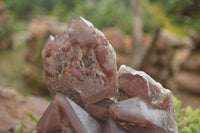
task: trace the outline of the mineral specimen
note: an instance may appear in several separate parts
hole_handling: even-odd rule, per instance
[[[71,23],[66,32],[56,37],[51,36],[47,42],[42,52],[44,71],[48,87],[52,96],[52,97],[58,92],[65,94],[67,96],[81,106],[87,109],[92,110],[90,114],[97,114],[96,117],[104,119],[105,116],[101,115],[108,111],[107,110],[98,106],[98,107],[92,104],[116,95],[117,76],[116,75],[116,54],[109,42],[105,37],[103,33],[94,28],[92,24],[80,17]],[[100,110],[102,110],[100,113],[96,113]]]
[[[122,129],[123,128],[119,125],[117,125],[115,121],[111,118],[109,118],[106,123],[104,127],[103,125],[103,133],[126,133],[126,131]]]
[[[170,90],[163,88],[163,86],[159,83],[154,80],[148,75],[145,73],[141,71],[137,71],[129,67],[127,67],[124,65],[122,65],[119,70],[119,79],[118,77],[119,83],[120,85],[125,92],[131,97],[139,97],[151,105],[158,108],[166,111],[171,114],[174,118],[175,119],[174,105],[173,96]]]
[[[116,106],[111,107],[111,115],[115,118],[125,122],[135,124],[133,125],[141,126],[139,131],[140,133],[143,129],[145,133],[145,130],[143,126],[145,127],[152,128],[153,132],[164,132],[162,133],[168,132],[172,133],[177,132],[176,116],[175,114],[173,96],[171,92],[167,89],[163,88],[161,84],[153,80],[150,76],[145,73],[141,71],[137,71],[131,68],[124,65],[122,65],[119,70],[119,74],[118,81],[119,79],[119,84],[124,92],[130,97],[130,99],[122,101],[115,105]],[[132,129],[133,131],[136,129]]]
[[[156,108],[150,105],[144,101],[140,98],[138,97],[134,97],[136,98],[132,98],[125,100],[121,101],[115,105],[114,105],[110,108],[111,116],[113,116],[114,119],[123,122],[125,122],[128,129],[132,131],[129,133],[143,133],[142,130],[146,133],[148,131],[152,130],[153,133],[174,133],[177,129],[176,121],[173,116],[171,116],[168,112],[158,108]],[[139,131],[133,128],[140,127],[140,129]],[[148,129],[148,130],[146,129],[147,127]]]
[[[41,119],[38,124],[37,128],[37,132],[40,133],[101,133],[101,129],[99,123],[93,118],[85,111],[71,100],[63,95],[61,94],[56,94],[52,102],[49,106]]]
[[[149,76],[143,72],[137,71],[129,67],[122,65],[118,73],[116,69],[116,55],[114,50],[105,37],[103,33],[94,28],[92,24],[80,17],[76,20],[73,20],[66,31],[62,34],[56,37],[50,36],[42,52],[44,72],[49,90],[53,99],[47,110],[37,125],[37,133],[178,133],[172,93],[163,87]]]

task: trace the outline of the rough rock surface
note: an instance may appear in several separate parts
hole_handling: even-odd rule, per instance
[[[143,133],[143,129],[145,133],[147,131],[144,127],[148,128],[147,127],[155,133],[173,133],[177,131],[176,119],[174,119],[173,115],[171,115],[166,111],[156,107],[152,106],[139,97],[136,97],[121,101],[114,105],[110,108],[111,116],[113,116],[114,119],[126,123],[126,127],[134,133]],[[132,129],[134,127],[136,128],[138,126],[141,130],[138,131],[135,129]],[[136,126],[132,126],[134,125],[138,125]]]
[[[40,117],[45,110],[49,103],[45,100],[41,98],[32,96],[30,97],[26,97],[26,98],[21,95],[16,91],[12,89],[8,88],[2,88],[0,86],[0,129],[0,133],[11,133],[15,131],[13,130],[23,122],[24,126],[24,129],[25,133],[30,131],[36,124],[27,114],[26,116],[26,112],[30,113],[34,116],[36,117]]]
[[[153,80],[150,76],[145,73],[141,71],[137,71],[131,68],[124,65],[122,65],[119,70],[119,74],[118,81],[119,79],[119,84],[124,92],[127,93],[128,97],[133,97],[127,101],[125,100],[118,103],[117,104],[114,108],[110,108],[112,113],[113,111],[114,117],[120,117],[120,116],[120,114],[122,118],[118,118],[118,119],[126,122],[131,123],[131,122],[137,125],[145,125],[148,127],[155,127],[160,129],[160,132],[177,132],[176,117],[175,113],[174,106],[173,96],[170,90],[163,88],[161,84]],[[119,116],[115,115],[116,111],[119,115]],[[132,121],[128,121],[128,119],[130,120]]]
[[[47,84],[52,96],[57,92],[60,92],[66,95],[74,101],[80,105],[83,101],[85,105],[86,104],[93,103],[100,100],[114,95],[116,86],[116,54],[114,50],[105,37],[101,32],[94,28],[92,24],[86,20],[81,17],[71,23],[66,31],[60,35],[56,37],[51,36],[47,42],[42,52],[43,63],[44,69],[44,73],[46,78]],[[107,93],[106,95],[102,95],[101,96],[102,92]],[[80,101],[81,96],[82,101]]]
[[[138,71],[124,65],[122,65],[119,70],[119,83],[123,90],[131,97],[139,97],[141,98],[150,104],[154,106],[164,110],[170,113],[171,114],[175,115],[174,110],[174,106],[173,96],[170,90],[163,88],[161,84],[153,80],[150,76],[145,73],[141,71]]]
[[[50,91],[53,100],[37,126],[37,132],[42,133],[59,132],[57,133],[65,132],[80,133],[84,132],[123,133],[144,133],[148,132],[153,133],[178,133],[176,121],[176,116],[174,110],[173,96],[171,92],[163,87],[144,72],[137,71],[129,67],[122,65],[118,73],[116,69],[116,55],[114,50],[105,37],[101,32],[94,28],[92,24],[80,17],[76,20],[73,20],[66,31],[60,35],[55,37],[51,36],[47,42],[42,52],[44,71],[48,87]],[[82,117],[85,113],[87,117]],[[55,123],[51,123],[51,121],[56,121]],[[92,117],[96,117],[95,121]]]
[[[38,124],[37,128],[37,132],[40,133],[49,133],[53,131],[57,133],[75,133],[73,132],[80,133],[101,133],[101,131],[100,124],[85,111],[71,100],[63,95],[61,94],[56,94],[54,98],[52,103],[49,106],[41,119]],[[53,124],[52,122],[53,120]]]
[[[25,81],[26,85],[40,93],[47,93],[48,91],[46,83],[44,77],[42,73],[42,65],[41,52],[44,45],[49,36],[49,34],[55,35],[60,34],[66,30],[67,25],[60,22],[59,21],[56,17],[44,16],[35,16],[29,23],[29,32],[28,37],[26,41],[28,49],[25,58],[26,62],[24,75],[26,76]]]

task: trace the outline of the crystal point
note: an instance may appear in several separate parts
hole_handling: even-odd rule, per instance
[[[46,111],[43,115],[38,124],[37,125],[37,133],[48,133],[52,132],[59,133],[101,133],[101,129],[99,123],[93,118],[85,111],[75,103],[73,101],[61,94],[56,94],[53,101],[51,103]]]
[[[94,28],[92,24],[83,18],[79,17],[79,18],[71,22],[67,30],[62,34],[58,36],[54,39],[50,36],[42,52],[43,64],[44,69],[44,73],[48,87],[53,98],[56,92],[60,92],[64,94],[80,105],[83,103],[87,104],[96,102],[108,97],[115,95],[117,82],[116,69],[116,54],[109,42],[101,32]],[[104,93],[104,95],[101,94]]]

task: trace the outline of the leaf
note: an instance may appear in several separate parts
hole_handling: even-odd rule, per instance
[[[22,123],[16,126],[14,130],[15,133],[23,133],[24,131],[23,130],[24,126],[23,121]]]
[[[30,113],[28,112],[26,112],[26,115],[30,117],[34,122],[38,123],[39,119],[40,118],[37,118]]]

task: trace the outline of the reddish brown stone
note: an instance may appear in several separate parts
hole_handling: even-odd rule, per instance
[[[4,88],[0,87],[0,129],[0,133],[13,133],[14,130],[23,123],[23,131],[26,133],[30,133],[32,129],[35,125],[35,121],[32,120],[27,114],[27,113],[32,115],[37,118],[38,118],[42,115],[49,103],[49,102],[44,99],[40,97],[32,96],[25,97],[23,96],[14,89],[8,88]]]
[[[173,96],[170,90],[163,88],[161,84],[153,80],[150,76],[145,73],[141,71],[137,71],[129,67],[127,67],[124,65],[123,64],[120,68],[119,73],[119,83],[123,90],[131,97],[139,97],[141,98],[150,104],[154,106],[164,110],[175,116],[174,107]]]
[[[124,92],[126,92],[129,97],[138,98],[142,100],[135,100],[128,102],[130,107],[126,107],[125,102],[126,101],[121,101],[121,104],[120,102],[115,106],[111,108],[111,115],[117,119],[124,122],[133,123],[136,125],[154,128],[158,128],[165,129],[165,132],[168,131],[175,133],[177,132],[176,117],[175,113],[174,106],[173,96],[170,90],[163,88],[162,85],[153,80],[150,76],[145,73],[141,71],[137,71],[131,68],[124,65],[123,64],[120,68],[119,73],[119,84]],[[156,117],[152,117],[152,118],[148,116],[149,114],[153,115],[154,113]],[[153,121],[159,121],[156,125]],[[142,111],[146,111],[146,114],[142,113]],[[149,108],[142,109],[142,107],[147,107]],[[138,104],[143,103],[145,104],[140,105]],[[122,107],[126,108],[124,109],[120,108]],[[169,117],[169,120],[165,119]],[[119,107],[117,106],[119,103]],[[158,123],[161,122],[162,120],[162,123]]]
[[[43,62],[44,68],[44,72],[49,89],[52,96],[57,92],[61,92],[73,100],[80,105],[82,101],[85,105],[99,101],[110,96],[114,96],[116,87],[116,55],[114,50],[105,37],[101,32],[94,28],[92,24],[86,20],[80,17],[76,20],[72,21],[66,32],[56,37],[51,36],[47,42],[42,52]]]
[[[71,100],[63,95],[61,94],[56,94],[53,100],[42,117],[37,125],[37,133],[101,133],[101,129],[99,123],[93,118],[85,111]]]
[[[142,133],[146,131],[151,131],[151,129],[153,133],[177,133],[177,130],[176,119],[174,119],[173,115],[170,114],[166,111],[152,106],[143,100],[139,97],[135,97],[125,100],[121,101],[116,104],[111,106],[110,111],[110,115],[116,120],[122,122],[124,122],[126,126],[129,131],[129,133]]]
[[[128,133],[123,129],[122,128],[119,124],[118,124],[111,118],[109,118],[105,124],[105,126],[103,126],[103,133]]]
[[[151,77],[144,73],[125,66],[121,66],[118,75],[119,88],[117,81],[116,58],[115,51],[101,32],[94,28],[92,24],[81,17],[71,23],[67,31],[57,37],[50,36],[42,52],[44,72],[49,89],[53,99],[52,103],[44,114],[37,127],[37,133],[66,132],[71,132],[76,133],[83,132],[101,132],[100,128],[105,130],[102,132],[109,133],[141,133],[145,132],[156,133],[177,133],[177,127],[172,93],[153,80]],[[95,117],[98,122],[94,120],[91,116]],[[121,101],[117,102],[117,97]],[[56,123],[51,123],[51,121],[55,121]],[[99,127],[98,121],[101,126]],[[78,104],[77,106],[74,102]]]

